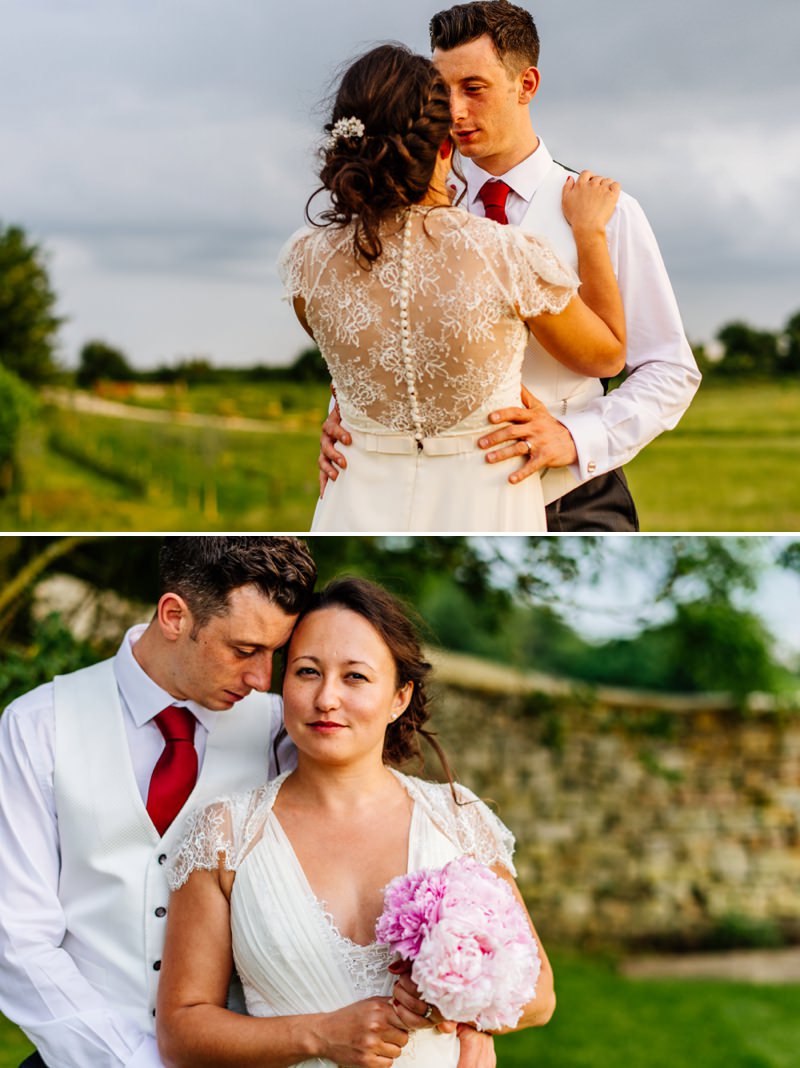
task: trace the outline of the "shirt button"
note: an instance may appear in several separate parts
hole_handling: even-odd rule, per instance
[[[590,474],[594,474],[597,466],[595,461],[590,461],[587,466],[587,472]]]
[[[167,909],[164,907],[159,907],[155,909],[155,916],[159,918],[163,918],[167,913]]]
[[[166,862],[167,856],[166,854],[162,854],[158,856],[158,865],[162,865]]]
[[[159,971],[161,967],[161,960],[157,960],[153,965],[153,968],[155,971]]]
[[[152,1010],[152,1016],[155,1017],[156,1015],[156,1010],[154,1007]]]

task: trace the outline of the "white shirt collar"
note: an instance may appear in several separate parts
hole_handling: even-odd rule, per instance
[[[176,701],[170,694],[159,686],[144,670],[133,655],[133,647],[150,624],[137,624],[127,631],[114,658],[114,672],[119,690],[136,726],[140,727],[151,721],[157,714],[172,704],[188,707],[206,730],[212,731],[217,721],[218,713],[189,700]]]
[[[538,147],[525,159],[502,175],[492,175],[485,171],[471,158],[462,158],[461,165],[467,187],[467,198],[471,210],[479,193],[485,182],[494,179],[501,179],[523,200],[530,202],[539,186],[544,179],[553,161],[543,141],[539,139]]]

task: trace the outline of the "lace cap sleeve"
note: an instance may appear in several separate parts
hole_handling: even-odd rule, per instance
[[[522,319],[529,319],[545,311],[555,313],[563,311],[575,295],[580,284],[578,276],[572,268],[562,262],[556,252],[547,240],[525,232],[515,227],[502,228],[507,249],[510,295]]]
[[[215,870],[221,861],[227,871],[236,871],[260,824],[253,819],[263,795],[263,787],[258,790],[215,800],[203,808],[195,810],[187,819],[180,843],[170,855],[167,870],[167,878],[170,889],[174,891],[184,884],[194,870]]]
[[[512,831],[473,792],[458,783],[456,789],[461,804],[456,805],[448,788],[446,796],[453,811],[458,829],[460,843],[464,851],[488,866],[500,864],[513,875],[517,875],[513,860],[515,841]]]
[[[280,251],[277,264],[279,277],[285,289],[285,299],[289,301],[298,296],[306,297],[307,292],[306,247],[312,232],[308,227],[302,227],[291,236]]]
[[[432,783],[409,777],[407,781],[413,797],[422,803],[437,826],[467,854],[489,867],[500,864],[516,877],[516,871],[513,861],[515,842],[513,834],[497,816],[472,791],[460,784],[456,784],[455,788],[459,804],[454,800],[448,784]]]

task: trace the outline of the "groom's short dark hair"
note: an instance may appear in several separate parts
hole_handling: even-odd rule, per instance
[[[532,16],[528,11],[505,0],[477,0],[469,3],[458,4],[433,16],[430,23],[431,48],[447,51],[485,35],[489,36],[500,59],[507,68],[515,74],[528,67],[538,65],[539,55],[539,36]]]
[[[196,628],[203,627],[212,617],[227,614],[229,594],[235,589],[252,584],[271,602],[290,615],[298,614],[305,608],[312,594],[316,576],[316,566],[304,542],[290,536],[197,536],[165,537],[159,556],[159,573],[161,593],[176,593],[184,599],[192,612]]]

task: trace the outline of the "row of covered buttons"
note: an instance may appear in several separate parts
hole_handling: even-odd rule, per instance
[[[409,264],[411,236],[412,211],[409,209],[404,227],[401,262],[399,304],[399,309],[401,332],[401,349],[404,362],[406,382],[410,401],[411,415],[415,429],[414,437],[420,449],[423,435],[415,384],[415,371],[410,341],[410,328],[408,311],[409,301]]]

